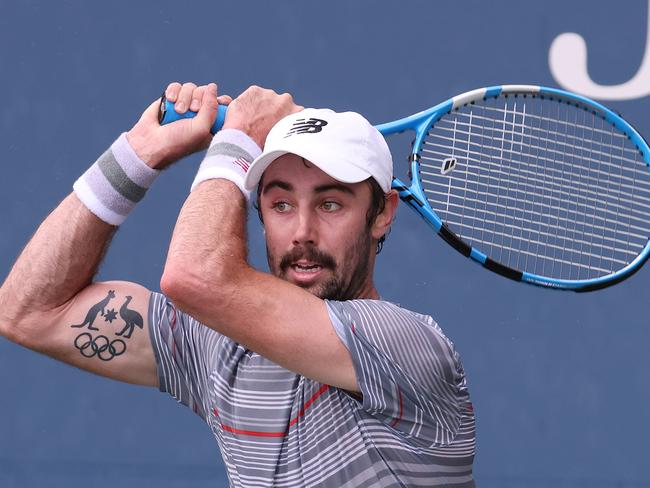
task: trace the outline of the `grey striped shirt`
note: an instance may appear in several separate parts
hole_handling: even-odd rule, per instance
[[[327,301],[328,311],[337,332],[351,353],[363,399],[357,400],[343,390],[316,382],[287,370],[210,329],[180,311],[164,295],[153,293],[150,301],[149,320],[161,389],[192,409],[206,421],[219,444],[232,487],[364,487],[433,486],[473,487],[472,466],[475,443],[474,416],[460,359],[453,346],[431,318],[401,308],[389,302],[373,300]]]

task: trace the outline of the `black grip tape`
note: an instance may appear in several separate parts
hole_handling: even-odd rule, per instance
[[[488,269],[507,278],[517,281],[521,281],[523,274],[522,272],[509,267],[498,262],[488,257],[483,265]]]
[[[469,257],[471,253],[471,246],[466,243],[461,239],[454,233],[443,223],[439,232],[440,236],[450,245],[459,252],[465,256]]]

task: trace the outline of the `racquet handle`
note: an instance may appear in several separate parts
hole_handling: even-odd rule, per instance
[[[158,119],[161,126],[178,120],[192,118],[196,116],[198,112],[189,111],[189,110],[182,114],[177,113],[174,108],[174,104],[166,99],[164,95],[161,98]],[[227,110],[227,106],[223,105],[219,105],[216,119],[211,129],[211,133],[214,134],[220,130],[223,126]]]

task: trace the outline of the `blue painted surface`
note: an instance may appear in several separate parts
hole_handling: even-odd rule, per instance
[[[494,87],[489,87],[486,91],[485,96],[486,98],[498,96],[501,92],[503,87],[499,86],[492,86]]]
[[[598,83],[620,84],[635,74],[644,52],[647,6],[642,0],[625,3],[551,0],[525,5],[516,1],[392,2],[332,0],[328,2],[118,2],[45,1],[0,2],[0,89],[4,101],[0,116],[3,186],[0,196],[0,275],[4,276],[36,226],[70,190],[73,181],[122,131],[127,130],[170,80],[218,81],[221,92],[235,95],[252,83],[292,93],[301,105],[360,111],[375,123],[396,119],[478,86],[519,82],[555,86],[547,62],[549,43],[562,32],[580,32],[589,44],[589,72]],[[464,359],[478,418],[477,479],[480,487],[638,487],[650,485],[646,458],[650,448],[649,325],[647,294],[650,284],[650,267],[616,287],[589,294],[556,292],[518,284],[481,269],[442,242],[414,213],[403,207],[379,260],[375,279],[383,297],[434,316],[453,341]],[[100,379],[0,340],[0,487],[187,487],[226,486],[218,450],[208,428],[192,413],[155,391]],[[194,156],[165,172],[117,235],[98,278],[132,280],[157,290],[171,231],[200,159]],[[606,104],[627,117],[642,134],[650,134],[648,99]],[[251,219],[251,255],[256,266],[265,267],[263,238],[255,218]],[[394,145],[397,176],[406,174],[408,150]],[[394,42],[401,33],[408,33],[409,43]],[[420,53],[411,46],[427,46]]]

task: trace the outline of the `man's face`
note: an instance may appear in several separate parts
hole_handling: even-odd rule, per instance
[[[295,155],[285,155],[273,162],[264,173],[259,203],[264,222],[269,266],[273,274],[299,286],[322,298],[341,300],[371,297],[373,289],[372,282],[372,272],[375,244],[366,220],[371,197],[368,183],[344,184],[332,178],[317,167]]]

